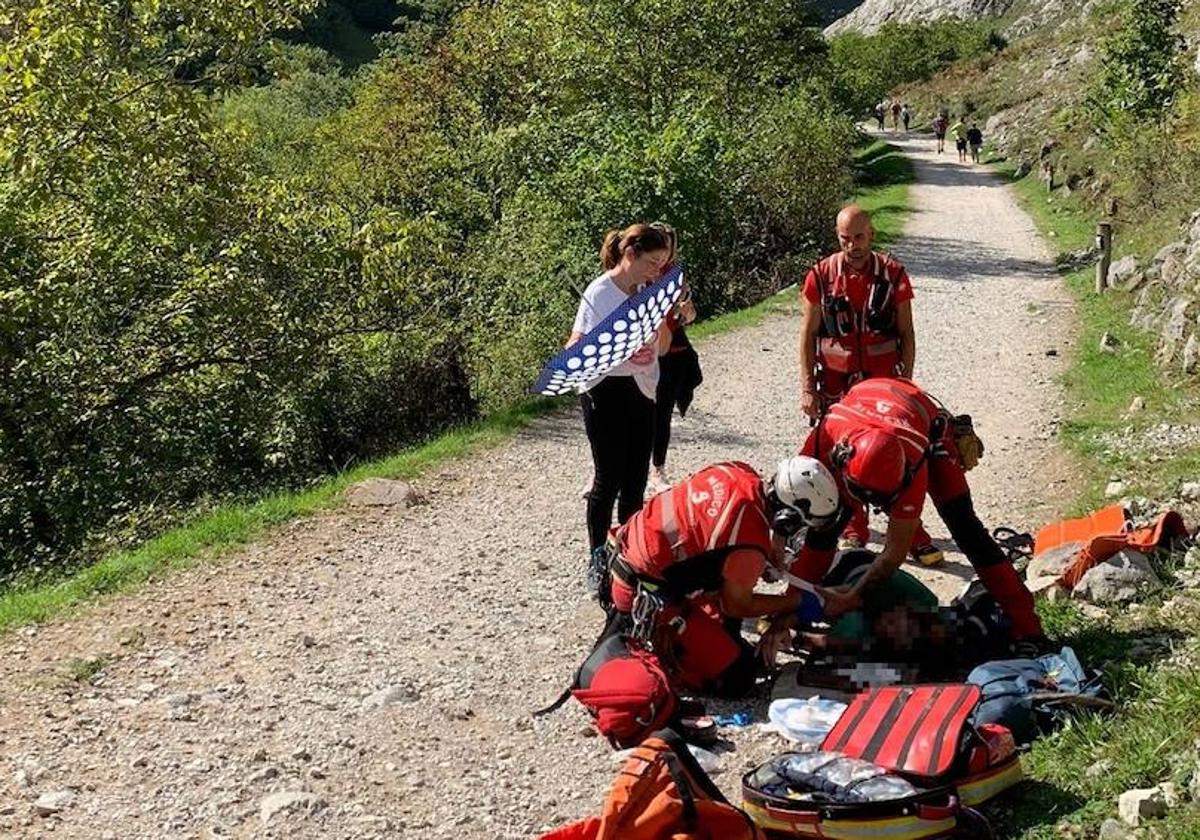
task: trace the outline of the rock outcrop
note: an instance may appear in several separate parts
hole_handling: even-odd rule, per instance
[[[849,31],[854,31],[871,34],[887,23],[927,22],[945,18],[971,19],[989,16],[997,16],[1006,13],[1013,4],[1013,0],[866,0],[848,15],[836,21],[824,30],[827,36]]]
[[[1149,266],[1131,276],[1122,286],[1138,294],[1130,322],[1139,329],[1157,335],[1157,362],[1165,367],[1188,374],[1200,374],[1200,210],[1190,220],[1185,238],[1161,248]]]

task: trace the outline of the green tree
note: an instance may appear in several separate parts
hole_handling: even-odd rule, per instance
[[[1186,69],[1183,38],[1176,28],[1180,5],[1179,0],[1126,0],[1117,7],[1119,27],[1101,42],[1101,71],[1088,98],[1088,102],[1102,129],[1120,131],[1131,123],[1162,122],[1168,119],[1184,82]]]

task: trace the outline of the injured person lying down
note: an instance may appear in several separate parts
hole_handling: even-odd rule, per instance
[[[981,662],[1013,655],[1013,637],[1004,611],[976,580],[948,605],[940,605],[937,596],[917,578],[901,569],[867,590],[860,608],[828,620],[819,614],[806,622],[794,616],[765,625],[760,650],[769,662],[781,647],[779,636],[795,633],[791,651],[802,658],[805,683],[852,690],[862,687],[847,672],[863,673],[863,663],[876,663],[882,666],[872,683],[956,680]],[[840,552],[821,584],[825,587],[853,585],[875,561],[875,552],[861,549]]]

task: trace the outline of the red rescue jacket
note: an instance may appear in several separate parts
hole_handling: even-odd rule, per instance
[[[762,477],[749,465],[739,462],[717,463],[701,470],[667,491],[656,495],[618,530],[617,537],[621,557],[639,576],[666,582],[670,590],[680,595],[698,591],[714,592],[722,589],[724,560],[735,550],[752,549],[761,552],[766,560],[771,556],[770,524]]]
[[[820,295],[822,318],[818,334],[817,353],[818,362],[827,369],[851,377],[895,376],[900,362],[900,345],[897,321],[897,305],[898,283],[903,272],[897,263],[880,254],[872,253],[872,279],[862,306],[856,306],[847,294],[844,253],[839,252],[822,260],[813,269]]]

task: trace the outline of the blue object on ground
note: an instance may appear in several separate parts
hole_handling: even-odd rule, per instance
[[[714,720],[718,726],[737,727],[744,727],[749,725],[753,721],[752,713],[748,710],[743,709],[728,715],[718,715],[714,716]]]

